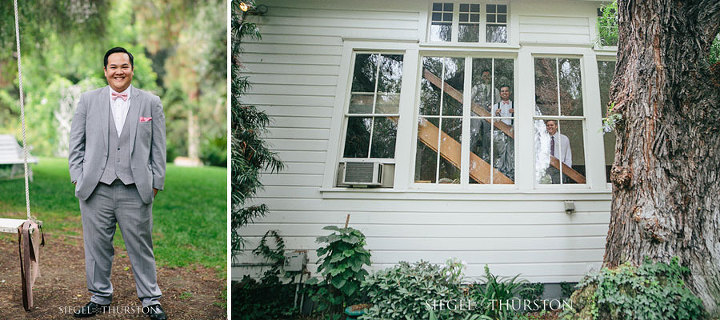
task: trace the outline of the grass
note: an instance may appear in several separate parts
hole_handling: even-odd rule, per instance
[[[157,263],[162,266],[175,267],[197,264],[216,269],[219,277],[226,277],[226,267],[227,181],[225,168],[209,167],[194,168],[178,167],[168,163],[164,191],[159,192],[153,206],[154,229],[153,234],[154,249]],[[34,181],[30,185],[30,202],[32,215],[43,222],[44,232],[59,235],[82,236],[81,218],[78,201],[75,197],[73,185],[70,183],[67,160],[63,158],[40,158],[38,165],[33,165]],[[24,179],[0,181],[0,218],[22,218],[26,216],[25,210]],[[121,235],[118,228],[115,239],[116,244],[123,246]]]

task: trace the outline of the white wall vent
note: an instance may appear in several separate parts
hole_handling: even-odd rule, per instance
[[[343,177],[343,184],[352,185],[379,186],[382,182],[382,171],[383,165],[378,162],[370,162],[366,161],[358,162],[349,161],[345,163]]]

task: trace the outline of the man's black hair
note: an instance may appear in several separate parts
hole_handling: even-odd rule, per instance
[[[502,89],[503,87],[507,87],[510,91],[512,90],[511,86],[507,84],[501,84],[498,88],[498,89]]]
[[[106,52],[104,58],[104,68],[106,68],[108,64],[108,58],[111,54],[116,53],[126,53],[129,57],[130,63],[132,68],[134,69],[134,59],[133,55],[124,48],[120,47],[114,47]]]

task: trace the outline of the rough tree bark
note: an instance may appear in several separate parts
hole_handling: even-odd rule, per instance
[[[617,65],[611,89],[611,100],[616,103],[615,111],[621,113],[623,118],[618,127],[615,158],[611,179],[614,186],[610,227],[608,232],[604,266],[613,267],[628,261],[636,265],[648,257],[655,261],[668,262],[674,255],[692,271],[686,283],[703,301],[709,312],[717,314],[720,310],[720,84],[711,74],[707,59],[710,45],[720,28],[720,0],[667,0],[621,1],[618,7],[620,36]]]

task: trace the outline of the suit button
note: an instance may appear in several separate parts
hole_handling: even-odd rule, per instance
[[[117,149],[118,150],[120,150],[119,146]]]

